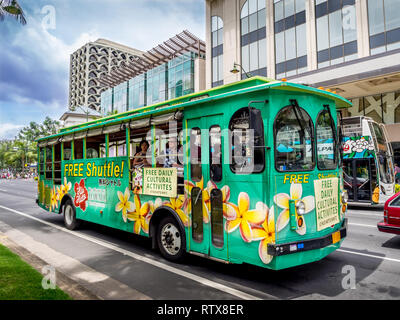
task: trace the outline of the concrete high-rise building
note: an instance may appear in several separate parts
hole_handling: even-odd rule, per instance
[[[206,0],[206,87],[210,88],[217,85],[230,83],[247,77],[246,73],[253,75],[261,75],[276,79],[286,78],[290,82],[302,83],[315,87],[329,88],[353,102],[353,107],[347,110],[343,116],[364,115],[386,125],[391,142],[400,142],[400,14],[400,0]],[[235,63],[241,66],[241,72],[237,74],[231,73]]]
[[[73,53],[70,60],[70,78],[69,101],[69,109],[73,110],[78,107],[89,108],[100,112],[100,96],[104,88],[100,87],[99,78],[108,74],[113,70],[121,66],[122,64],[142,56],[143,52],[105,39],[98,39],[97,41],[88,43]]]

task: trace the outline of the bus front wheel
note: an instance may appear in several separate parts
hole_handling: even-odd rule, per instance
[[[171,261],[179,261],[183,259],[185,251],[185,247],[184,238],[181,229],[175,219],[171,216],[167,216],[161,220],[158,226],[157,233],[157,240],[160,251],[164,258]]]
[[[72,230],[76,230],[80,225],[80,221],[76,219],[76,211],[71,201],[69,200],[65,203],[63,212],[64,214],[64,223],[67,229]]]

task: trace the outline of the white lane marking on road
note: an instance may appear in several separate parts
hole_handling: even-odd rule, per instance
[[[170,266],[158,261],[136,254],[124,249],[118,247],[112,244],[96,239],[92,237],[75,232],[40,219],[7,207],[0,205],[0,208],[20,215],[42,223],[86,240],[97,244],[107,248],[121,253],[129,256],[137,260],[150,264],[154,266],[194,281],[232,295],[245,300],[263,300],[260,298],[224,285],[190,273]],[[262,293],[263,295],[268,296],[273,299],[277,298],[268,294]]]
[[[5,192],[7,192],[7,190],[1,189],[0,190],[0,191]]]
[[[359,224],[355,223],[348,223],[348,225],[360,226],[362,227],[377,228],[377,226],[375,225]]]
[[[383,213],[381,214],[366,213],[352,212],[348,212],[348,214],[349,216],[354,215],[366,216],[366,215],[368,216],[372,216],[383,217]]]
[[[400,260],[398,259],[391,258],[379,256],[368,254],[351,251],[346,250],[342,249],[337,249],[338,252],[348,253],[351,254],[364,256],[378,259],[391,261],[395,262],[399,262],[400,264]]]

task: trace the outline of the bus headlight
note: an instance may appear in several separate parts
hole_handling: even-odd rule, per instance
[[[343,191],[342,194],[342,200],[343,204],[347,204],[348,202],[348,195],[347,191]]]
[[[296,203],[296,208],[297,214],[302,215],[306,214],[305,213],[305,203],[301,200]]]

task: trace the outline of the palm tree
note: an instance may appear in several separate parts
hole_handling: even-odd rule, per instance
[[[17,1],[18,0],[0,0],[0,21],[4,20],[5,16],[9,15],[10,16],[14,17],[23,25],[27,24],[26,20],[25,15],[21,7]]]

